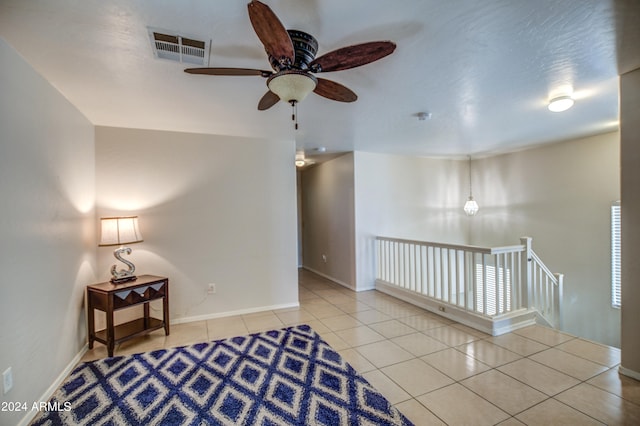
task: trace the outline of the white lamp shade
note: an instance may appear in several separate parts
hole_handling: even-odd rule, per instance
[[[139,229],[137,216],[129,216],[127,217],[111,217],[101,218],[101,237],[99,245],[102,246],[107,246],[129,244],[144,241]]]
[[[464,206],[464,210],[467,215],[469,216],[473,216],[479,211],[479,207],[477,203],[473,198],[471,195],[468,200],[466,202]]]
[[[271,77],[267,84],[271,92],[275,93],[282,101],[289,102],[293,101],[300,102],[311,92],[315,89],[317,82],[314,77],[306,73],[297,72],[293,70],[289,70]]]

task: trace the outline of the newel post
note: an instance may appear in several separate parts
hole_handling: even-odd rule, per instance
[[[532,237],[521,237],[520,239],[521,243],[525,248],[522,254],[521,264],[525,266],[522,270],[521,285],[521,293],[523,297],[523,304],[527,309],[531,309],[532,291],[531,285],[532,275]]]
[[[562,310],[563,292],[563,280],[564,274],[556,273],[554,275],[558,283],[557,288],[557,293],[555,298],[555,302],[556,306],[554,307],[557,314],[556,322],[555,327],[562,330],[563,324],[563,314]]]

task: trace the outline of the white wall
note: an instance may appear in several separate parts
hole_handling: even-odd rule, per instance
[[[640,307],[640,288],[639,284],[640,268],[640,225],[639,221],[640,199],[640,69],[621,75],[621,97],[620,101],[621,115],[621,165],[622,199],[621,207],[622,231],[622,315],[621,334],[622,362],[623,372],[640,380]]]
[[[83,297],[85,285],[95,280],[94,187],[94,128],[88,120],[14,51],[4,40],[0,39],[0,186],[1,209],[0,222],[0,372],[11,366],[13,372],[14,388],[4,396],[0,391],[0,401],[26,402],[29,406],[40,399],[57,377],[82,349],[86,341],[86,323]],[[0,411],[0,424],[9,425],[17,423],[26,413]]]
[[[117,214],[138,214],[144,242],[131,245],[133,252],[130,257],[136,265],[136,273],[162,275],[170,277],[170,312],[172,322],[297,304],[296,179],[293,165],[295,150],[293,143],[234,137],[101,127],[96,127],[97,212],[99,217]],[[110,266],[115,263],[110,247],[98,248],[98,273],[101,279],[108,279]],[[207,283],[217,284],[217,294],[206,295]]]
[[[462,207],[468,194],[468,162],[462,161],[355,152],[355,193],[357,289],[373,288],[375,280],[375,236],[381,236],[460,244],[467,244],[467,236],[470,219],[464,215]]]
[[[564,299],[564,330],[577,335],[614,346],[620,346],[620,311],[610,307],[610,204],[620,199],[619,164],[619,133],[610,133],[545,146],[520,152],[474,160],[472,165],[474,194],[480,205],[479,215],[469,218],[461,210],[468,193],[468,161],[421,158],[359,152],[354,153],[355,233],[356,290],[372,288],[375,279],[374,260],[374,237],[381,236],[486,246],[519,245],[519,237],[533,236],[534,249],[553,271],[565,274]],[[336,171],[322,164],[315,171],[335,175],[333,181],[327,178],[317,186],[325,198],[344,190],[344,182],[350,182],[347,174],[338,180]],[[322,225],[315,233],[320,240],[339,239],[348,242],[350,228],[342,227],[336,232]],[[350,211],[336,201],[333,209],[323,210],[322,216],[348,223]],[[307,252],[312,250],[317,241],[307,240],[304,247]],[[305,227],[317,226],[314,221],[307,221]],[[350,199],[346,195],[335,200]],[[317,197],[307,193],[305,197]]]
[[[620,311],[610,307],[610,207],[612,202],[620,199],[619,158],[619,134],[615,132],[602,135],[563,142],[528,150],[474,161],[474,195],[480,206],[480,213],[474,218],[470,238],[471,245],[494,246],[516,244],[520,235],[533,237],[533,249],[553,272],[564,273],[564,331],[614,346],[620,346]]]
[[[312,270],[352,289],[356,289],[355,263],[354,222],[354,156],[350,153],[320,164],[304,171],[301,178],[302,188],[301,192],[302,202],[302,225],[303,263],[305,268]],[[322,256],[326,256],[326,263]]]

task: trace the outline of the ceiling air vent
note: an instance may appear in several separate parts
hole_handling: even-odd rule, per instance
[[[199,65],[206,65],[205,53],[208,49],[210,42],[198,40],[193,37],[188,37],[164,30],[148,28],[149,35],[151,40],[154,56],[158,58],[184,63]]]

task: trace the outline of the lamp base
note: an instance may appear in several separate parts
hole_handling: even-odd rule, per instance
[[[120,284],[128,282],[137,280],[137,276],[125,276],[127,277],[113,278],[109,281],[113,284]]]
[[[111,272],[112,278],[110,281],[114,284],[119,284],[127,282],[136,280],[138,278],[134,275],[135,267],[133,263],[121,257],[124,254],[131,254],[131,248],[127,247],[121,247],[113,251],[115,256],[117,260],[119,260],[128,266],[127,270],[122,269],[118,271],[117,269],[117,265],[112,265]]]

